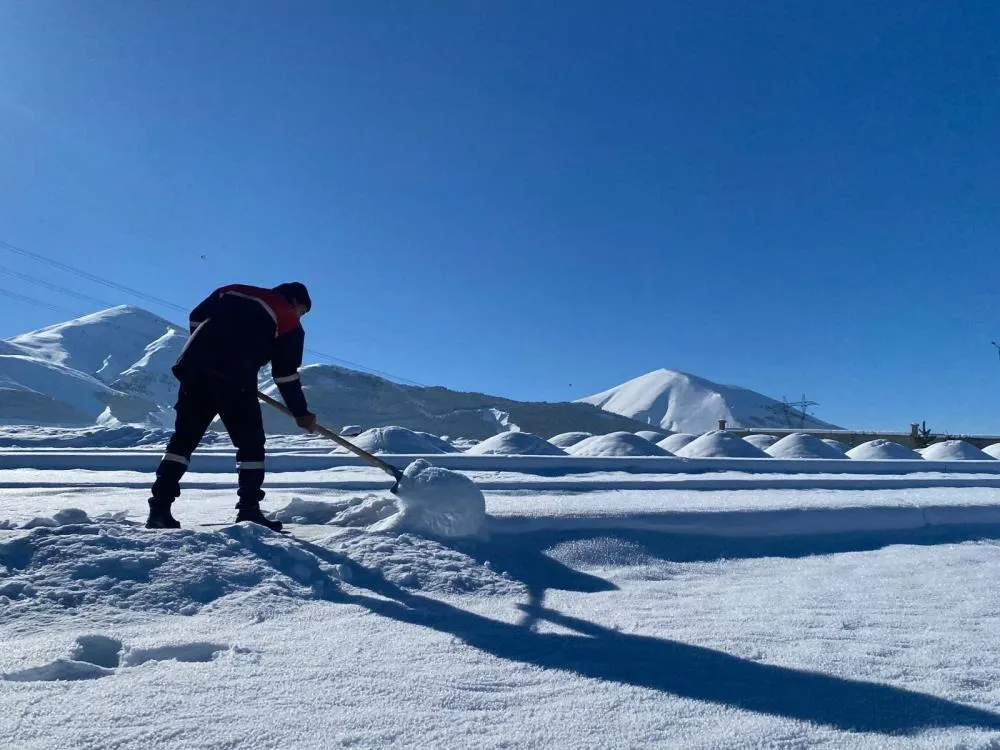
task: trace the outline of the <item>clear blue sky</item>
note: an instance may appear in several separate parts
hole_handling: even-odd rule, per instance
[[[192,305],[217,284],[303,281],[312,289],[316,309],[307,319],[307,346],[415,381],[531,399],[569,400],[663,366],[793,399],[803,395],[820,403],[816,415],[851,427],[902,428],[921,418],[940,430],[1000,432],[1000,360],[990,341],[1000,336],[1000,4],[994,2],[745,2],[738,0],[594,2],[234,1],[162,2],[11,0],[0,4],[0,239],[182,305]],[[112,303],[135,303],[180,322],[184,316],[0,249],[0,265]],[[70,316],[0,296],[0,336],[9,336]],[[98,306],[0,273],[0,287],[81,314]]]

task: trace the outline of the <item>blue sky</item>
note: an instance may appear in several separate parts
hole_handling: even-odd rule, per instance
[[[807,395],[823,418],[851,427],[901,428],[918,419],[944,431],[1000,432],[1000,359],[990,342],[1000,338],[1000,97],[1000,6],[993,2],[567,2],[135,2],[23,0],[0,4],[0,239],[186,307],[220,284],[305,281],[314,295],[307,346],[421,383],[542,400],[574,399],[663,366],[793,399]],[[56,310],[0,296],[0,337],[94,310],[97,305],[2,273],[12,269],[111,303],[139,304],[178,322],[184,315],[0,249],[0,290],[31,296]]]

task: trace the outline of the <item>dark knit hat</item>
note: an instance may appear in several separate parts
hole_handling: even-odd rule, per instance
[[[309,294],[305,285],[300,282],[281,283],[273,289],[279,293],[292,304],[301,304],[305,306],[307,311],[311,310],[311,300]]]

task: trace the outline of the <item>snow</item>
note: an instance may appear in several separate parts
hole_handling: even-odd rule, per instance
[[[658,446],[671,453],[676,453],[684,447],[695,440],[699,436],[687,433],[675,433],[663,439],[657,443]]]
[[[661,427],[669,431],[700,433],[716,429],[720,420],[725,419],[729,427],[774,427],[833,428],[834,426],[786,407],[784,403],[747,389],[735,386],[723,385],[683,372],[665,369],[660,369],[646,374],[603,392],[579,400],[599,407],[607,411]]]
[[[665,434],[658,432],[647,430],[642,430],[635,433],[637,436],[655,444],[667,437]]]
[[[922,459],[935,461],[942,460],[952,461],[965,460],[986,460],[995,459],[991,455],[962,440],[947,440],[930,445],[921,451]]]
[[[752,434],[743,437],[744,440],[762,451],[764,451],[778,441],[777,436],[766,434]]]
[[[666,456],[670,454],[662,448],[642,438],[628,432],[615,432],[605,435],[593,436],[571,446],[566,450],[571,456]]]
[[[474,455],[565,455],[565,451],[557,447],[551,443],[531,433],[519,432],[507,432],[490,438],[467,450],[466,453]]]
[[[1000,443],[996,443],[988,446],[982,449],[986,453],[990,456],[994,458],[1000,459]]]
[[[421,431],[416,431],[416,434],[426,442],[437,448],[441,451],[446,453],[457,452],[461,452],[454,445],[442,437]]]
[[[351,442],[369,453],[378,454],[436,454],[445,452],[414,431],[398,426],[371,428],[355,438]]]
[[[850,446],[843,442],[835,439],[829,438],[822,438],[822,441],[836,450],[846,454],[849,449],[850,451]]]
[[[767,454],[775,458],[790,459],[846,459],[846,455],[841,451],[829,445],[819,438],[805,433],[793,433],[782,438],[766,450]]]
[[[861,444],[847,451],[846,455],[851,459],[868,460],[919,460],[923,457],[915,451],[898,443],[884,439],[876,439]]]
[[[486,521],[485,500],[482,493],[470,479],[463,474],[430,465],[425,459],[417,459],[406,468],[398,490],[398,513],[374,524],[370,527],[372,531],[414,532],[440,538],[481,537],[485,534]]]
[[[80,469],[65,470],[61,489],[4,488],[11,473],[0,470],[0,518],[53,517],[65,508],[62,526],[0,532],[0,745],[27,750],[54,747],[363,747],[831,747],[884,748],[990,747],[1000,735],[1000,655],[991,647],[1000,623],[1000,548],[995,541],[1000,519],[994,488],[872,490],[861,476],[852,490],[623,491],[610,475],[599,490],[573,493],[503,491],[485,497],[487,538],[439,539],[412,531],[375,531],[350,511],[372,520],[397,507],[390,496],[301,488],[278,493],[278,506],[299,518],[287,537],[250,524],[193,525],[232,518],[232,496],[221,490],[196,490],[182,501],[185,530],[142,530],[143,492],[85,487]]]
[[[558,434],[548,439],[549,442],[559,448],[565,449],[578,443],[587,438],[592,437],[592,433],[579,431],[562,433]]]
[[[675,455],[688,458],[711,458],[715,457],[748,458],[767,458],[766,454],[741,438],[729,432],[716,430],[705,433],[678,450]]]

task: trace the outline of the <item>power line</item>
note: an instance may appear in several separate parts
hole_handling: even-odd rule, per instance
[[[27,274],[22,273],[0,265],[0,272],[5,274],[54,291],[105,307],[113,307],[113,304],[105,301],[44,280]]]
[[[9,251],[102,285],[172,309],[188,315],[189,309],[177,304],[61,262],[2,240],[0,240],[0,247]],[[312,348],[305,348],[307,353],[335,364],[376,375],[410,385],[425,387],[425,384],[391,373],[366,366],[360,363],[334,356]],[[106,307],[112,307],[110,303],[47,281],[0,266],[0,271],[12,276],[43,286],[55,291]],[[7,296],[41,306],[53,311],[73,315],[77,314],[64,308],[58,308],[41,301],[11,292],[5,292]],[[187,330],[186,326],[181,326],[168,320],[172,324],[183,330]]]
[[[186,309],[176,304],[125,285],[110,280],[28,250],[4,241],[0,240],[0,247],[11,252],[68,272],[102,285],[175,310],[186,313]]]
[[[73,311],[53,305],[29,296],[20,294],[0,287],[0,295],[19,301],[26,302],[62,314],[76,315]]]

